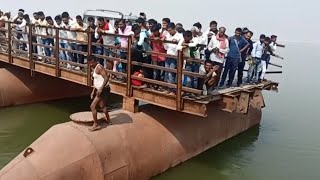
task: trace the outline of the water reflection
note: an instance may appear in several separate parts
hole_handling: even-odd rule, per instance
[[[210,179],[224,179],[237,174],[236,172],[241,171],[242,168],[250,164],[252,157],[248,156],[248,152],[255,150],[255,143],[258,139],[260,130],[260,126],[256,126],[247,131],[215,147],[210,149],[196,157],[192,158],[191,160],[184,163],[158,176],[153,178],[153,180],[172,179],[180,179],[189,180],[199,179],[203,180]]]
[[[28,146],[46,131],[51,127],[56,124],[62,123],[68,121],[71,113],[82,111],[88,111],[91,101],[89,97],[85,97],[81,98],[77,98],[54,101],[49,102],[26,105],[12,107],[6,108],[0,108],[0,169],[8,163],[23,150]],[[111,110],[121,107],[122,99],[121,97],[114,95],[109,99],[110,106],[107,107]]]

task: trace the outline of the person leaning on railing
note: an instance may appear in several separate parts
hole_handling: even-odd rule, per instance
[[[58,29],[59,27],[59,47],[65,49],[67,48],[67,41],[65,39],[67,39],[67,31],[65,29],[66,27],[64,23],[62,23],[62,19],[60,15],[58,15],[55,17],[56,25],[55,25]],[[62,50],[60,50],[59,54],[59,58],[66,61],[67,59],[67,52]],[[60,39],[63,38],[64,38],[64,39]]]
[[[196,54],[200,56],[196,48],[198,42],[196,42],[196,39],[194,39],[191,31],[188,30],[184,32],[183,35],[184,40],[179,42],[178,47],[179,50],[183,50],[184,54],[184,58],[195,58]],[[196,77],[185,75],[183,79],[183,82],[184,86],[191,88],[197,89],[198,87],[198,77]],[[199,73],[200,65],[200,63],[198,62],[192,62],[184,60],[185,64],[185,70],[190,72]],[[188,96],[191,98],[196,98],[196,95],[192,93],[184,93],[184,96]]]
[[[167,35],[166,37],[167,41],[171,42],[173,43],[165,43],[165,48],[167,51],[167,55],[174,56],[176,56],[177,57],[178,53],[178,48],[177,50],[178,45],[176,43],[183,41],[183,36],[179,33],[176,31],[176,27],[174,23],[173,24],[172,22],[168,24]],[[176,69],[177,67],[177,58],[173,58],[171,57],[167,57],[165,61],[165,67],[167,68]],[[165,81],[168,83],[175,84],[176,82],[176,73],[166,71],[165,74]],[[176,90],[171,88],[169,88],[164,92],[174,96]]]
[[[83,52],[87,52],[88,34],[87,32],[83,32],[87,30],[88,26],[87,24],[83,22],[83,18],[79,15],[75,17],[77,18],[76,19],[77,23],[76,23],[72,26],[71,26],[70,30],[74,31],[78,31],[76,33],[76,41],[77,39],[76,47],[77,51]],[[84,59],[85,55],[81,54],[78,54],[77,59],[79,61],[73,61],[82,64],[84,64]],[[75,69],[75,70],[79,70],[81,69],[78,65]]]
[[[125,20],[126,19],[121,19],[119,22],[118,34],[127,36],[129,37],[120,37],[120,44],[117,46],[119,47],[128,49],[128,39],[134,34],[132,30],[132,26],[126,25]],[[117,71],[125,73],[126,71],[127,64],[125,63],[116,63],[117,67]],[[127,59],[128,53],[126,50],[120,50],[120,52],[119,57],[122,59]],[[119,77],[119,78],[117,79],[122,80],[124,79]],[[130,46],[129,48],[131,48]]]
[[[55,36],[54,28],[54,24],[53,20],[51,16],[47,16],[45,20],[47,23],[46,34],[48,37],[44,39],[43,38],[43,43],[47,46],[54,46],[54,34]],[[53,55],[52,50],[52,48],[48,47],[44,47],[46,57],[50,57],[44,61],[47,63],[52,63],[51,59],[49,58]]]
[[[166,53],[166,49],[164,47],[164,43],[161,41],[165,41],[166,39],[165,35],[164,35],[160,33],[161,26],[160,24],[156,24],[151,27],[151,31],[152,33],[150,37],[153,40],[157,40],[155,41],[151,41],[150,43],[152,48],[154,52],[162,53]],[[162,55],[151,55],[152,63],[154,65],[164,67],[165,63],[166,57]],[[164,79],[164,72],[163,70],[153,69],[153,78],[154,80],[163,81]],[[163,91],[163,87],[161,86],[157,87],[156,85],[150,88],[155,89],[156,89],[160,91]]]
[[[115,38],[112,36],[106,34],[114,34],[115,32],[115,30],[113,26],[108,20],[106,22],[105,19],[103,17],[99,17],[98,20],[98,25],[95,31],[95,37],[101,40],[97,40],[104,45],[109,46],[114,46],[115,42]],[[102,47],[103,53],[105,56],[114,57],[114,55],[110,48],[106,47]],[[107,60],[105,59],[103,64],[106,69],[107,64]]]

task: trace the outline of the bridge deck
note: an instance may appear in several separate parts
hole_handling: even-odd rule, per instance
[[[202,97],[202,99],[195,99],[183,98],[182,106],[183,104],[182,112],[200,116],[206,116],[207,105],[211,102],[221,100],[228,97],[233,95],[236,96],[243,92],[248,92],[252,91],[256,89],[270,89],[274,88],[275,83],[269,81],[263,83],[259,85],[247,85],[241,88],[239,87],[231,89],[232,88],[215,91],[213,95]],[[132,97],[137,100],[139,100],[169,109],[176,110],[176,96],[164,94],[158,91],[132,86]],[[87,74],[77,71],[70,70],[65,68],[60,68],[59,71],[60,76],[56,78],[59,78],[83,85],[87,85]],[[40,62],[36,62],[34,67],[34,71],[40,73],[55,77],[56,77],[56,70],[55,65],[48,64]],[[126,90],[127,84],[116,81],[111,80],[110,87],[111,85],[111,92],[118,95],[126,96]],[[12,57],[12,65],[18,66],[23,68],[30,69],[28,59],[20,57]],[[10,61],[8,55],[0,53],[0,61],[7,63]]]
[[[277,89],[278,84],[270,81],[257,85],[249,85],[241,88],[227,89],[215,91],[213,95],[203,97],[196,99],[184,98],[182,93],[186,92],[201,95],[203,90],[189,88],[182,85],[183,76],[187,76],[201,78],[205,76],[192,72],[183,69],[183,62],[203,63],[203,60],[183,56],[183,50],[179,51],[177,56],[173,56],[157,52],[144,52],[149,55],[160,55],[169,58],[173,58],[177,59],[177,68],[173,69],[154,65],[131,59],[133,54],[131,51],[132,41],[131,36],[127,36],[111,34],[103,34],[106,36],[117,36],[123,38],[127,38],[128,42],[127,48],[113,46],[109,46],[92,42],[91,38],[92,32],[86,31],[80,31],[87,34],[87,41],[81,41],[59,38],[59,28],[51,28],[55,30],[55,36],[35,34],[27,29],[34,29],[33,25],[29,24],[25,32],[21,32],[17,31],[12,28],[12,22],[6,22],[9,28],[0,28],[1,33],[5,35],[0,38],[0,61],[31,70],[31,75],[35,72],[44,74],[87,86],[92,86],[91,73],[91,69],[84,64],[61,60],[59,56],[60,51],[79,54],[86,56],[93,55],[97,58],[102,58],[112,62],[120,62],[126,64],[126,73],[115,72],[111,70],[107,70],[110,74],[127,78],[126,84],[118,81],[111,80],[111,92],[120,95],[124,97],[124,108],[135,110],[136,101],[142,101],[166,108],[200,116],[206,116],[208,106],[213,103],[217,103],[221,104],[221,109],[231,112],[236,111],[240,113],[247,113],[249,103],[253,98],[256,107],[260,108],[264,106],[261,90],[266,89],[270,90]],[[146,78],[142,78],[132,75],[132,67],[136,67],[143,68],[148,68],[155,69],[176,74],[177,84],[173,84]],[[131,79],[144,81],[145,83],[161,85],[168,88],[176,89],[176,95],[171,95],[165,94],[149,89],[133,86]],[[93,47],[103,47],[116,51],[123,50],[127,52],[127,59],[122,59],[95,54],[92,51]],[[58,44],[61,39],[73,42],[87,45],[87,52],[78,51],[67,49],[61,49]],[[51,48],[53,53],[53,57],[49,57],[31,52],[35,46],[46,48]],[[53,46],[45,45],[33,42],[31,37],[35,36],[43,38],[52,38],[55,42]],[[64,67],[66,63],[73,65],[82,67],[85,72],[71,70]],[[16,35],[19,34],[27,34],[28,41],[19,40]],[[37,60],[40,58],[50,59],[54,64],[49,64]],[[28,44],[29,48],[28,51],[22,50],[20,44]],[[175,43],[173,42],[163,41],[162,43]],[[158,41],[160,40],[148,39],[151,41]]]

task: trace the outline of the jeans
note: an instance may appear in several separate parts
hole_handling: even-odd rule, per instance
[[[198,77],[189,76],[185,75],[184,78],[183,84],[187,87],[193,88],[197,89],[198,87]],[[199,73],[200,65],[201,64],[195,63],[187,63],[185,66],[185,70],[191,72]]]
[[[165,66],[166,68],[175,69],[177,68],[177,60],[173,58],[167,58],[165,61]],[[170,72],[165,72],[165,81],[169,83],[176,83],[176,73]]]
[[[240,61],[240,58],[231,58],[227,57],[227,59],[225,63],[225,67],[222,75],[221,81],[219,86],[222,87],[224,85],[227,75],[229,76],[229,80],[228,81],[227,86],[232,86],[232,82],[233,82],[236,71]]]
[[[77,62],[77,55],[76,53],[68,52],[67,51],[68,60],[70,61]],[[68,45],[67,44],[69,50],[77,50],[77,44],[72,42],[69,42]]]
[[[246,58],[242,58],[243,60],[243,61],[239,63],[238,68],[238,80],[237,85],[240,86],[243,82],[243,73],[245,65],[245,61],[246,62],[244,59]]]
[[[32,48],[32,52],[36,54],[38,53],[38,47],[35,45],[33,45]],[[32,36],[32,43],[37,43],[37,37],[36,36]]]
[[[254,77],[255,69],[255,64],[249,64],[249,66],[247,74],[247,83],[252,83],[253,77]]]
[[[49,45],[53,46],[54,44],[54,39],[50,38],[45,38],[47,39],[42,39],[43,44],[45,45]],[[51,48],[47,47],[45,47],[44,46],[45,54],[47,57],[51,57],[52,53],[52,52]]]
[[[63,60],[67,60],[67,53],[65,51],[61,50],[60,49],[59,58]],[[67,43],[60,43],[60,48],[62,48],[67,49]]]
[[[162,81],[164,78],[164,71],[156,69],[153,69],[153,79],[156,80]],[[152,64],[155,65],[159,66],[164,67],[165,63],[164,61],[152,61]]]
[[[101,55],[103,55],[104,49],[103,47],[99,46],[95,46],[94,49],[94,54]],[[98,58],[99,64],[104,65],[104,59],[100,58]]]
[[[253,81],[256,81],[254,82],[258,81],[260,77],[259,76],[259,75],[262,70],[262,68],[261,59],[256,58],[255,61],[254,74]]]
[[[83,52],[87,52],[87,45],[79,44],[77,46],[77,51]],[[78,56],[77,55],[78,59],[78,63],[84,64],[84,59],[85,55],[81,54],[77,54]]]
[[[223,69],[223,63],[221,63],[215,61],[213,62],[213,66],[214,66],[218,65],[219,67],[218,71],[216,73],[217,75],[216,76],[214,85],[215,87],[219,85],[219,83]]]

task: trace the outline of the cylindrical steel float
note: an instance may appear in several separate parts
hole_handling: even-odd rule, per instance
[[[67,98],[72,97],[77,97],[90,94],[91,88],[57,78],[38,73],[37,73],[35,77],[31,77],[30,71],[22,68],[4,64],[5,63],[0,63],[0,64],[6,68],[0,68],[0,107],[7,106],[18,105],[37,102]]]
[[[229,113],[221,110],[214,104],[208,106],[208,117],[204,118],[186,114],[150,105],[147,105],[140,108],[141,112],[135,114],[122,110],[111,112],[112,126],[104,126],[102,130],[94,132],[88,132],[88,126],[78,124],[71,122],[55,125],[39,138],[29,147],[35,151],[25,157],[23,155],[24,151],[4,168],[0,172],[0,180],[11,180],[15,179],[28,180],[46,179],[55,180],[67,179],[88,180],[124,180],[128,179],[133,180],[141,180],[148,179],[196,155],[242,132],[255,125],[260,123],[261,117],[261,110],[250,107],[248,114]]]

